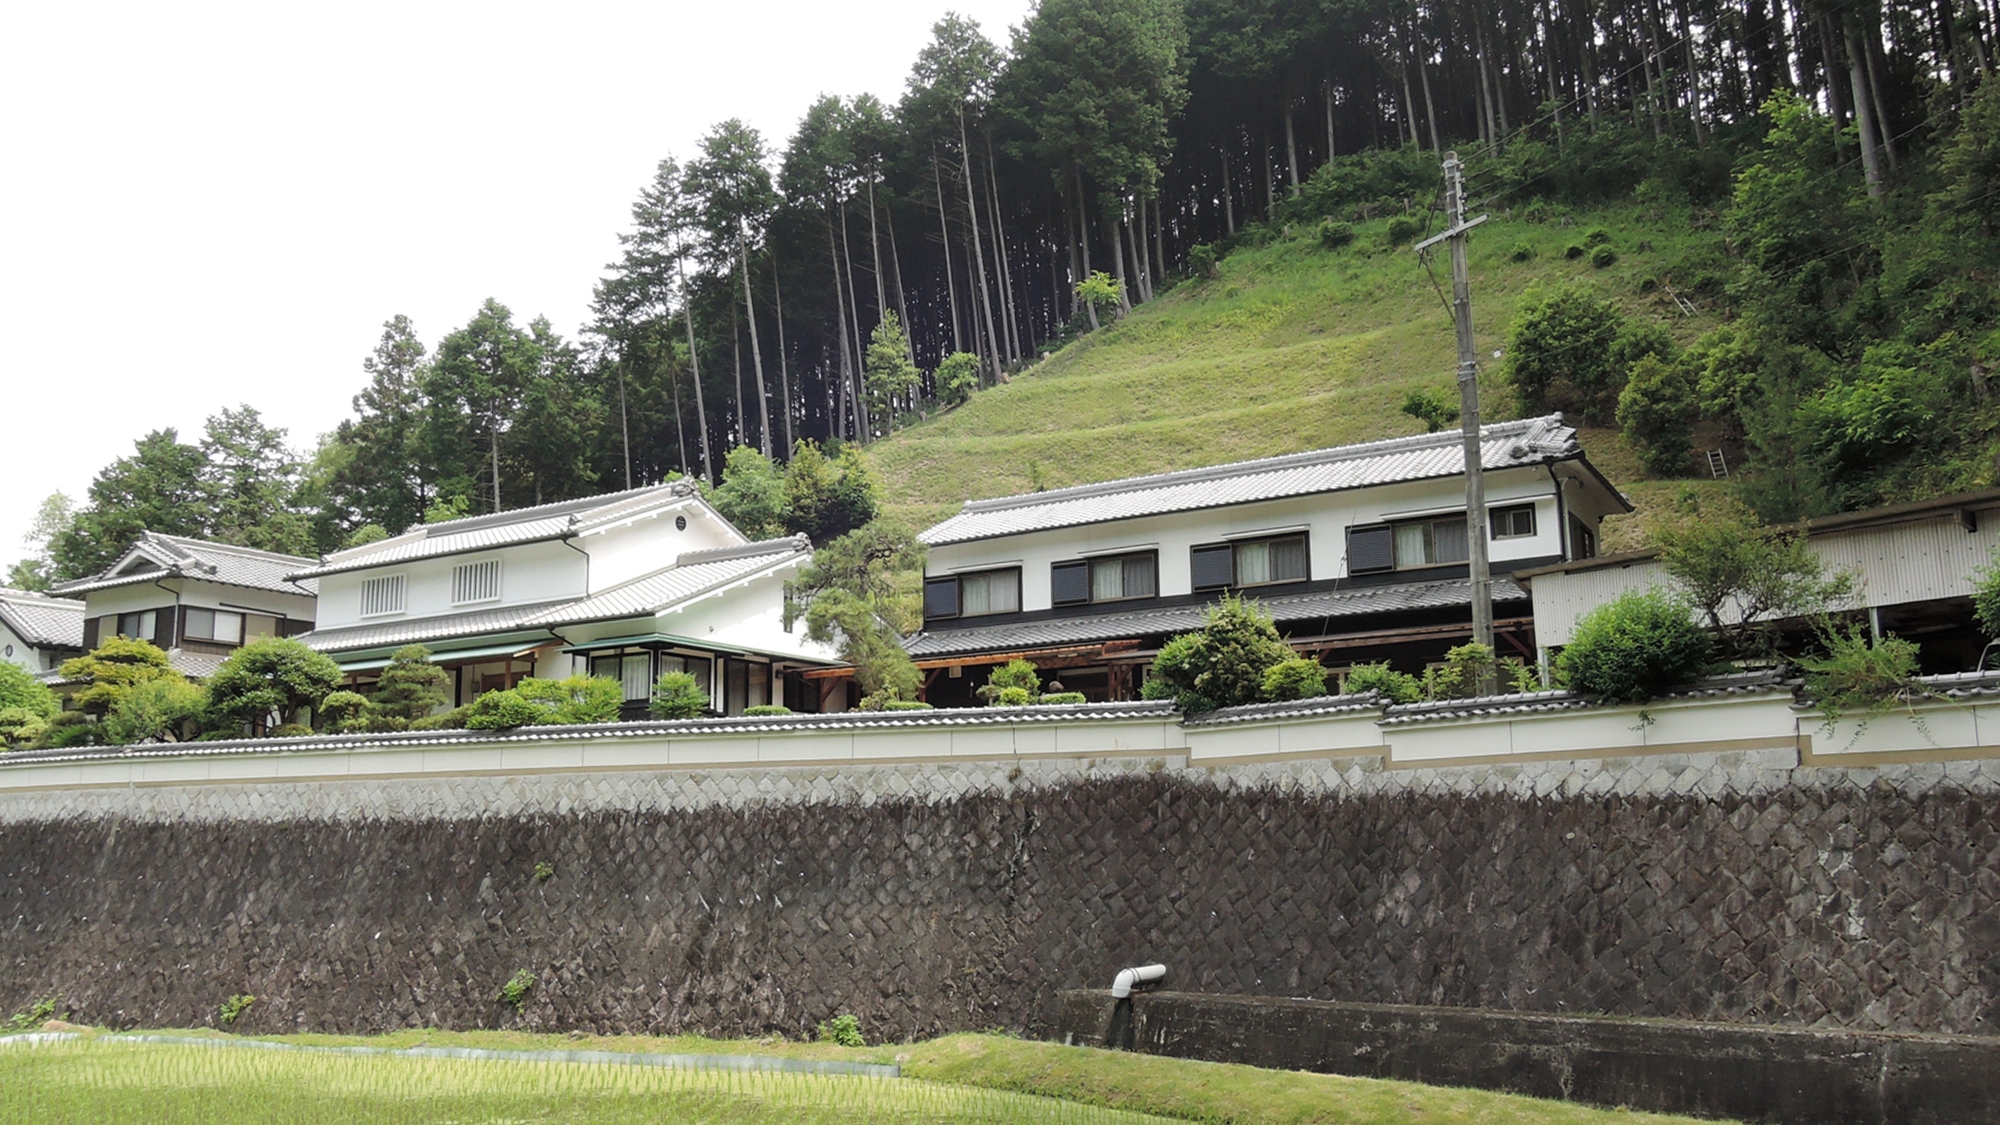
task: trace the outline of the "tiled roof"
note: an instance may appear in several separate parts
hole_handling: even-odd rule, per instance
[[[738,546],[683,553],[672,566],[582,598],[548,601],[423,618],[394,620],[306,633],[300,639],[318,650],[338,652],[493,633],[551,629],[557,626],[661,612],[696,597],[770,569],[811,556],[810,543],[798,536]]]
[[[918,538],[929,544],[939,545],[1116,520],[1458,475],[1466,468],[1460,432],[1448,431],[968,503],[959,513],[923,531]],[[1581,457],[1576,431],[1556,414],[1481,427],[1481,462],[1488,471]]]
[[[658,613],[710,591],[738,582],[773,568],[809,558],[813,548],[803,535],[745,545],[681,554],[674,565],[545,612],[528,623],[538,626],[613,619],[647,613]]]
[[[1205,622],[1209,604],[1199,604],[920,632],[904,640],[907,652],[918,658],[1003,650],[1015,650],[1179,633],[1197,629]],[[1470,605],[1470,584],[1468,578],[1362,587],[1258,599],[1257,604],[1281,624],[1412,610]],[[1527,594],[1506,575],[1494,575],[1492,585],[1494,602],[1527,601]]]
[[[1425,702],[1390,706],[1381,721],[1383,725],[1510,714],[1524,714],[1579,710],[1605,705],[1593,699],[1567,690],[1555,690]],[[1678,687],[1649,702],[1654,705],[1677,700],[1766,693],[1795,689],[1796,683],[1776,671],[1751,671],[1709,677]]]
[[[28,644],[36,647],[81,648],[83,635],[84,606],[77,600],[50,597],[26,591],[0,589],[0,622]]]
[[[97,590],[149,582],[166,577],[183,577],[216,583],[289,594],[315,595],[317,585],[310,580],[288,581],[286,577],[313,563],[311,559],[147,531],[107,570],[92,577],[55,585],[50,592],[66,597],[80,597]],[[139,561],[153,564],[134,573],[119,573]]]
[[[571,600],[548,601],[412,619],[398,619],[334,629],[316,629],[297,638],[314,649],[333,652],[401,645],[471,635],[504,633],[539,628],[533,622],[536,617],[572,604]]]
[[[359,747],[446,746],[455,744],[530,743],[588,738],[593,741],[735,733],[778,733],[839,730],[859,731],[902,728],[954,728],[1035,724],[1147,720],[1172,721],[1177,717],[1169,700],[1068,705],[792,714],[688,720],[531,727],[502,731],[451,730],[345,735],[321,735],[282,739],[250,739],[174,744],[142,744],[0,753],[0,767],[80,760],[227,756],[254,753],[318,751]]]
[[[1240,705],[1187,716],[1184,724],[1191,727],[1226,725],[1278,719],[1293,719],[1343,713],[1367,712],[1380,715],[1384,699],[1373,691],[1357,694],[1321,696],[1289,701]]]
[[[682,480],[628,491],[419,526],[400,535],[362,546],[330,553],[317,563],[305,559],[298,575],[315,577],[401,562],[571,536],[659,509],[684,503],[698,495],[693,482]]]

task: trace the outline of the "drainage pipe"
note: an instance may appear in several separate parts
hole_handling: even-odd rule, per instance
[[[1154,963],[1141,966],[1129,967],[1121,970],[1114,979],[1111,989],[1112,998],[1122,1000],[1130,997],[1135,986],[1153,983],[1160,980],[1166,975],[1167,969],[1163,964]]]

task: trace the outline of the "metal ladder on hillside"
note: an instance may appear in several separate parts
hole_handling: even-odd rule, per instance
[[[1720,448],[1707,451],[1706,456],[1708,466],[1712,479],[1721,479],[1728,476],[1728,468],[1724,454]]]

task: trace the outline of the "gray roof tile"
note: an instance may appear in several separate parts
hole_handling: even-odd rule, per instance
[[[413,560],[566,537],[656,509],[684,503],[698,495],[692,482],[681,480],[634,490],[419,526],[393,537],[359,547],[329,553],[321,561],[300,560],[306,565],[296,573],[302,576],[323,576]]]
[[[1207,603],[1102,614],[927,631],[905,638],[905,648],[917,658],[1076,644],[1185,632],[1201,627],[1210,607]],[[1351,588],[1253,600],[1280,624],[1412,610],[1470,605],[1470,583],[1466,578],[1435,581]],[[1527,601],[1527,594],[1510,578],[1498,574],[1492,579],[1495,602]]]
[[[940,545],[1043,530],[1462,474],[1465,466],[1461,433],[1451,430],[1428,434],[968,503],[957,514],[923,531],[918,538],[931,545]],[[1558,414],[1482,426],[1482,466],[1491,471],[1581,456],[1575,430]]]
[[[66,597],[80,597],[97,590],[150,582],[165,577],[180,577],[287,594],[314,596],[317,584],[309,580],[289,581],[286,577],[313,563],[311,559],[147,531],[130,547],[117,563],[98,575],[53,586],[51,592]],[[139,560],[155,566],[135,573],[118,573]]]
[[[53,598],[26,591],[0,589],[0,621],[25,642],[36,647],[81,648],[83,636],[84,606],[74,599]]]

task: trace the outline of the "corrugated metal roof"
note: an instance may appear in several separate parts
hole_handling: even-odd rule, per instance
[[[658,509],[671,507],[695,499],[698,493],[692,482],[681,480],[634,490],[425,525],[378,542],[330,553],[316,564],[307,559],[300,575],[321,576],[428,558],[566,537]]]
[[[905,647],[913,657],[926,657],[1033,648],[1180,633],[1199,628],[1205,622],[1210,603],[922,632],[906,637]],[[1393,612],[1470,605],[1469,579],[1450,580],[1352,588],[1253,600],[1280,624]],[[1493,576],[1494,602],[1527,601],[1527,594],[1506,575]]]
[[[25,642],[36,647],[81,648],[83,638],[84,606],[77,600],[54,598],[26,591],[0,589],[0,621]]]
[[[53,586],[50,592],[65,597],[81,597],[96,590],[152,582],[160,578],[181,577],[272,592],[311,596],[316,594],[316,584],[310,581],[287,581],[287,576],[312,563],[311,559],[147,531],[109,568],[98,575]],[[118,573],[138,561],[151,562],[153,567],[134,573]]]
[[[1465,463],[1460,432],[1441,432],[969,503],[959,513],[919,534],[927,544],[940,545],[1057,528],[1463,474]],[[1486,470],[1494,470],[1581,457],[1576,431],[1557,414],[1481,427],[1481,461]]]
[[[810,558],[812,548],[803,535],[737,547],[682,554],[672,566],[549,611],[530,620],[530,624],[550,626],[662,612],[709,591],[740,581],[760,572]]]
[[[530,727],[501,731],[454,730],[233,740],[190,743],[161,743],[0,753],[0,767],[109,759],[190,758],[348,749],[360,747],[449,746],[455,744],[532,743],[586,739],[594,741],[742,733],[774,734],[835,730],[860,731],[905,728],[950,728],[1144,720],[1171,721],[1176,717],[1170,700],[1087,704],[746,716],[708,719]]]

